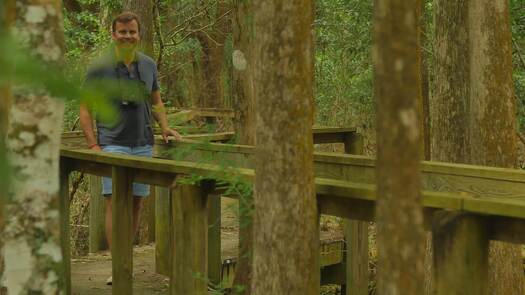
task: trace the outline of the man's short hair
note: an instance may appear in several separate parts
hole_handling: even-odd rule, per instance
[[[116,23],[128,23],[134,20],[135,21],[137,22],[139,31],[140,33],[140,27],[141,29],[140,22],[138,16],[134,13],[127,11],[125,12],[124,12],[115,17],[112,22],[112,32],[115,32],[116,28]]]

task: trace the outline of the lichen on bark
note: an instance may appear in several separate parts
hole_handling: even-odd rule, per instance
[[[59,186],[59,150],[62,118],[64,105],[62,101],[51,97],[42,89],[30,88],[26,86],[19,86],[13,90],[13,99],[9,117],[7,136],[8,155],[13,173],[6,213],[7,218],[3,235],[4,245],[3,252],[6,256],[3,280],[9,294],[63,294],[63,283],[62,250],[60,246],[60,227],[58,206]],[[16,4],[17,14],[14,25],[20,43],[36,58],[44,63],[61,63],[64,45],[60,0],[18,0]]]

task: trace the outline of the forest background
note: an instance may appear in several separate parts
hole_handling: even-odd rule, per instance
[[[356,126],[365,136],[365,149],[367,154],[375,154],[375,110],[373,92],[372,60],[371,56],[373,0],[317,0],[315,20],[315,124],[330,126]],[[186,107],[198,105],[201,98],[210,94],[205,86],[207,79],[212,78],[206,60],[221,57],[219,89],[223,107],[232,108],[232,52],[231,7],[221,8],[216,4],[230,1],[204,0],[155,0],[152,7],[154,38],[153,43],[154,49],[153,58],[159,62],[162,96],[169,106]],[[124,0],[64,0],[64,23],[67,51],[66,56],[70,71],[85,71],[90,61],[108,47],[110,37],[109,24],[112,16],[123,10]],[[513,41],[514,78],[518,111],[517,117],[519,130],[524,130],[525,123],[525,0],[510,0],[510,9]],[[432,1],[425,1],[424,8],[422,43],[427,71],[432,72],[433,38]],[[78,115],[78,101],[73,99],[66,106],[64,130],[71,130]],[[207,56],[215,53],[205,48],[200,33],[204,33],[211,42],[223,45],[220,56]],[[428,92],[432,93],[432,81],[428,81]],[[216,28],[222,22],[222,28]]]

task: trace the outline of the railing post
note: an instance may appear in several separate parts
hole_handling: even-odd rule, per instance
[[[346,287],[342,287],[342,294],[351,295],[364,295],[368,294],[368,223],[354,220],[344,219],[344,228],[346,244],[346,253],[345,257],[346,269]],[[355,131],[345,136],[345,153],[352,154],[363,154],[363,137]]]
[[[133,235],[133,202],[132,189],[133,177],[132,172],[129,168],[121,167],[112,167],[113,188],[112,197],[112,271],[113,279],[112,294],[118,295],[127,294],[132,295],[132,283],[133,261],[132,253]]]
[[[172,253],[171,248],[171,222],[172,218],[171,209],[171,201],[170,190],[165,187],[155,187],[155,212],[156,210],[155,219],[156,222],[155,227],[155,235],[156,239],[155,244],[155,269],[157,273],[169,276],[171,267],[171,257]]]
[[[489,243],[487,229],[487,222],[483,218],[459,212],[444,212],[442,211],[435,214],[432,227],[433,239],[434,287],[433,294],[440,295],[451,294],[474,295],[484,295],[488,294],[488,251]]]
[[[90,197],[89,216],[89,252],[94,253],[99,251],[108,249],[108,247],[105,235],[105,201],[102,195],[102,179],[100,176],[90,175],[89,178]]]
[[[63,261],[62,263],[63,267],[62,282],[64,285],[64,290],[67,295],[71,294],[71,271],[70,248],[70,238],[69,215],[69,178],[71,170],[66,160],[62,158],[60,160],[60,172],[59,203],[60,225],[60,239]]]
[[[221,269],[222,265],[221,252],[221,195],[210,195],[208,199],[208,271],[209,279],[212,284],[217,285],[221,283]]]
[[[199,186],[182,184],[178,184],[172,191],[172,240],[173,250],[172,263],[172,270],[170,276],[170,295],[188,294],[197,295],[207,295],[207,282],[208,278],[207,267],[208,243],[207,238],[208,234],[207,191]]]

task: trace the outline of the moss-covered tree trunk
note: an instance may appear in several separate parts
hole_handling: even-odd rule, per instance
[[[469,10],[471,52],[470,59],[472,61],[470,71],[470,119],[469,123],[470,145],[470,159],[469,163],[481,165],[515,168],[517,164],[516,127],[516,110],[512,72],[512,51],[509,6],[507,0],[488,0],[484,1],[471,1],[471,6]],[[508,294],[523,294],[523,270],[520,246],[498,242],[491,242],[489,253],[489,294],[499,295]]]
[[[421,95],[420,86],[421,80],[418,60],[413,58],[418,54],[417,20],[415,7],[421,4],[418,0],[384,0],[375,2],[374,33],[374,90],[377,103],[377,125],[378,165],[377,169],[378,191],[376,215],[377,225],[378,267],[378,294],[422,294],[424,278],[424,237],[422,209],[420,202],[420,174],[419,170],[420,138],[418,111],[418,99]]]
[[[238,144],[255,145],[255,131],[256,127],[255,116],[255,104],[253,92],[253,67],[252,50],[251,46],[253,30],[253,4],[251,0],[235,0],[234,3],[232,18],[233,22],[233,34],[234,50],[232,55],[233,67],[233,104],[235,113],[234,124]],[[239,253],[234,282],[234,285],[241,286],[250,286],[252,274],[253,256],[253,222],[252,214],[253,202],[253,196],[244,196],[240,199],[239,210],[240,225],[239,232]],[[247,295],[251,293],[248,287],[243,294]]]
[[[435,1],[436,14],[435,19],[436,35],[435,39],[436,71],[434,96],[432,100],[433,127],[432,138],[432,160],[504,167],[515,167],[517,159],[514,88],[512,80],[511,37],[508,1],[504,0],[493,1],[469,1],[463,2]],[[523,294],[523,278],[519,246],[496,242],[492,242],[489,254],[489,294]]]
[[[6,209],[7,214],[6,225],[3,235],[4,239],[5,268],[4,279],[9,294],[58,294],[64,291],[64,283],[65,277],[62,251],[60,245],[59,198],[59,150],[63,109],[63,102],[50,97],[45,91],[25,88],[15,88],[13,92],[13,99],[10,111],[7,145],[9,150],[8,154],[13,173],[13,182],[9,193],[10,201]],[[62,8],[59,0],[17,0],[15,26],[19,36],[25,37],[22,41],[34,56],[47,63],[61,63],[64,50],[64,41],[62,25]]]
[[[313,113],[313,0],[267,0],[254,2],[255,25],[256,29],[254,40],[254,81],[255,97],[265,98],[256,101],[257,129],[255,164],[256,172],[254,198],[255,205],[254,222],[254,254],[252,288],[252,294],[291,294],[318,295],[320,278],[318,262],[319,240],[318,216],[315,192],[313,168],[313,142],[312,135]]]

